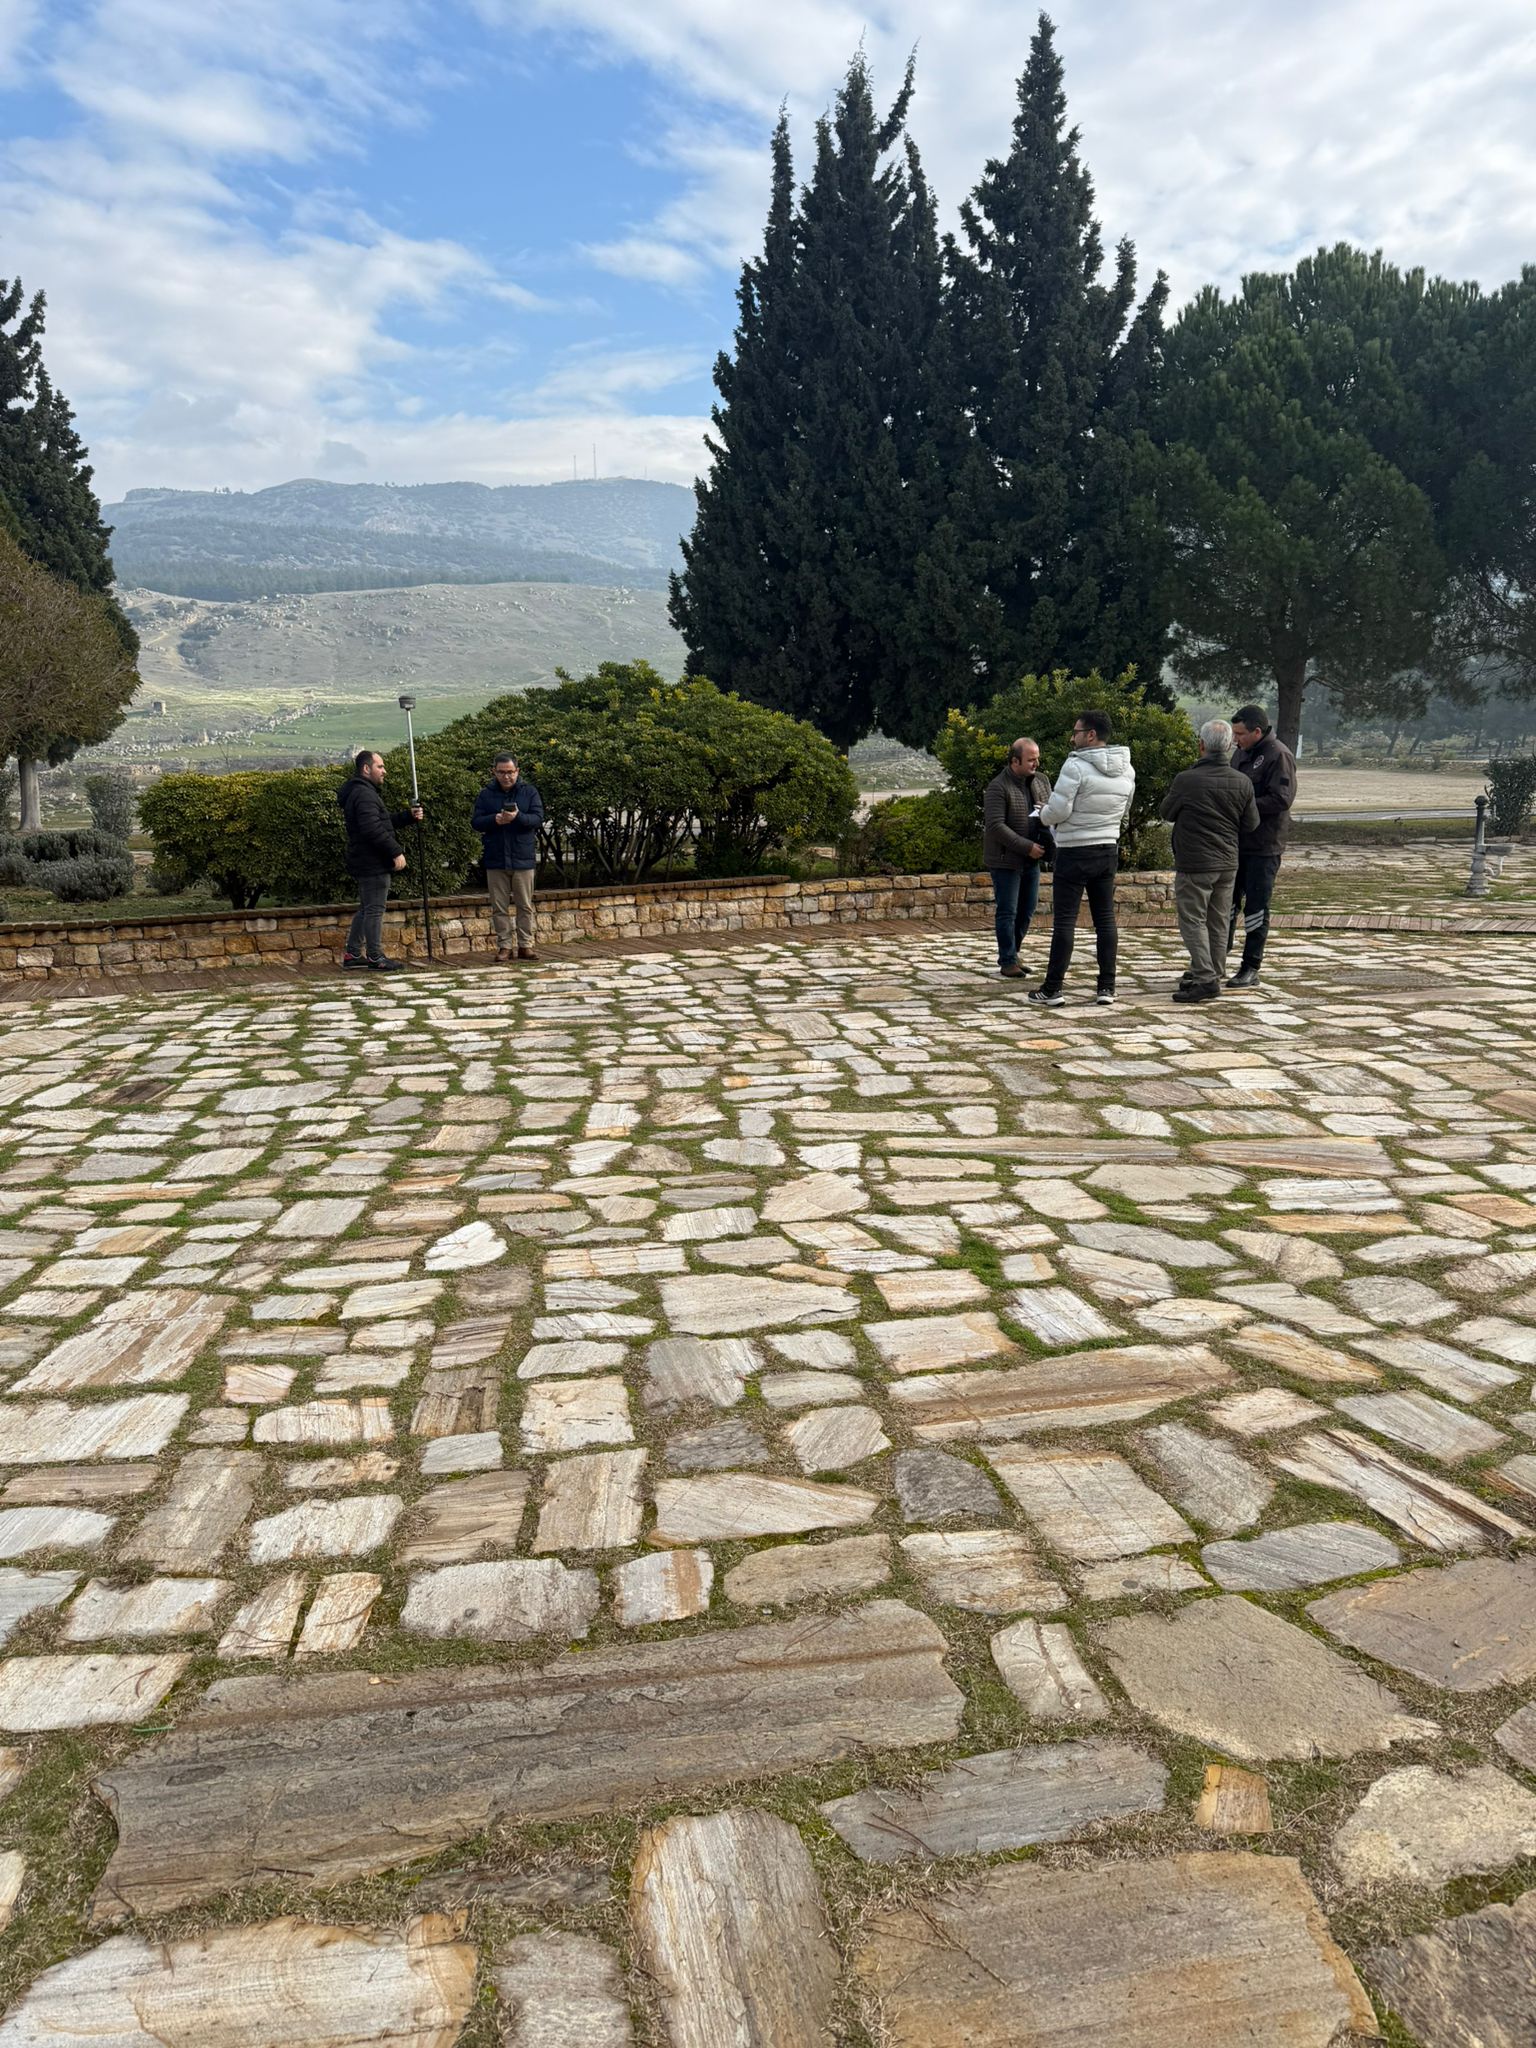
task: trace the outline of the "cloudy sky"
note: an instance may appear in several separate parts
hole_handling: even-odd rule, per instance
[[[940,198],[951,209],[1006,136],[1035,10],[1000,0],[567,0],[0,0],[0,270],[49,295],[48,360],[90,443],[104,498],[141,485],[258,487],[302,475],[378,481],[547,481],[591,468],[687,481],[697,467],[712,357],[729,335],[735,267],[759,234],[766,195],[766,138],[783,101],[808,164],[810,128],[862,38],[881,94],[894,92],[908,49],[919,49],[913,127]],[[1342,237],[1384,248],[1391,258],[1494,285],[1536,258],[1536,9],[1523,0],[1056,0],[1059,43],[1108,238],[1131,234],[1146,272],[1167,268],[1177,297]]]

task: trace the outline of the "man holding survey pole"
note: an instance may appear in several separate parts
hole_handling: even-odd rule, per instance
[[[538,831],[544,816],[542,799],[533,784],[521,775],[516,758],[502,753],[494,761],[492,781],[477,795],[470,824],[483,838],[486,880],[497,947],[496,962],[503,964],[516,959],[536,960],[533,905]]]
[[[381,792],[387,769],[379,753],[366,749],[355,756],[354,773],[337,793],[346,829],[346,867],[359,886],[359,906],[350,924],[341,965],[344,969],[396,971],[404,964],[386,957],[383,948],[383,919],[393,873],[405,870],[407,858],[396,834],[410,822],[420,823],[424,814],[419,802],[404,810],[390,812]]]

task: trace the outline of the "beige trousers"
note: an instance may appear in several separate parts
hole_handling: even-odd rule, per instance
[[[1223,977],[1235,869],[1217,872],[1175,873],[1175,906],[1180,933],[1189,955],[1191,980],[1202,985],[1219,984]]]
[[[535,944],[533,911],[535,870],[488,869],[486,875],[493,926],[499,949],[533,950]]]

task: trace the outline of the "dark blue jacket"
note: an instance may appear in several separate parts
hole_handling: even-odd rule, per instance
[[[471,817],[472,829],[481,834],[484,844],[483,863],[486,869],[531,870],[537,865],[537,833],[544,816],[542,799],[532,782],[522,774],[509,792],[493,781],[478,794]],[[520,816],[509,825],[497,826],[493,821],[500,810],[516,807]]]
[[[356,774],[341,785],[337,798],[343,814],[347,838],[346,867],[352,877],[359,878],[392,872],[395,859],[403,850],[397,834],[413,823],[408,809],[391,811],[377,785]]]

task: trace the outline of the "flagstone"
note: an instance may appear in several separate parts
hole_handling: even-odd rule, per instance
[[[715,1423],[678,1433],[668,1439],[665,1452],[666,1462],[671,1468],[681,1471],[717,1470],[763,1464],[768,1461],[766,1448],[760,1436],[744,1418],[733,1416]]]
[[[1536,1703],[1519,1709],[1494,1731],[1494,1739],[1521,1768],[1536,1775]]]
[[[1074,1182],[1066,1179],[1046,1177],[1019,1182],[1015,1190],[1018,1200],[1038,1214],[1060,1221],[1084,1221],[1101,1217],[1107,1213],[1105,1205]]]
[[[802,1471],[809,1473],[846,1468],[891,1448],[875,1410],[856,1404],[816,1407],[785,1426],[785,1440]]]
[[[339,1237],[361,1216],[366,1205],[362,1199],[351,1197],[322,1197],[295,1201],[270,1223],[266,1235],[276,1239],[295,1239]]]
[[[1153,1262],[1158,1266],[1186,1269],[1213,1269],[1229,1267],[1238,1263],[1233,1253],[1204,1239],[1183,1237],[1160,1228],[1112,1221],[1071,1224],[1071,1236],[1079,1243],[1090,1248]]]
[[[762,1355],[754,1344],[744,1338],[706,1339],[686,1336],[664,1339],[649,1345],[645,1357],[647,1383],[644,1398],[647,1406],[681,1405],[700,1399],[726,1409],[742,1398],[746,1379],[761,1369]]]
[[[1229,1395],[1211,1404],[1205,1412],[1208,1419],[1234,1434],[1249,1438],[1294,1428],[1327,1416],[1326,1408],[1283,1387],[1266,1387]]]
[[[531,1334],[539,1342],[593,1339],[606,1340],[627,1339],[652,1335],[656,1327],[654,1319],[648,1316],[615,1313],[610,1310],[598,1308],[536,1317]],[[443,1363],[462,1363],[473,1362],[470,1358],[444,1358]],[[501,1348],[499,1340],[492,1349],[481,1354],[489,1357]]]
[[[356,1400],[315,1400],[267,1412],[256,1417],[251,1436],[256,1443],[319,1446],[385,1442],[393,1437],[393,1424],[388,1401],[381,1397],[366,1397]]]
[[[300,2041],[312,2048],[450,2048],[472,2008],[477,1962],[474,1946],[454,1939],[453,1922],[441,1915],[413,1919],[399,1932],[284,1919],[155,1942],[121,1935],[45,1971],[22,1997],[4,2031],[16,2048],[39,2048],[79,2030],[110,2048],[165,2048],[165,2044],[196,2041],[205,2048],[277,2048]]]
[[[1023,1619],[992,1637],[991,1654],[1001,1677],[1020,1702],[1029,1720],[1047,1722],[1105,1719],[1110,1712],[1107,1701],[1082,1662],[1067,1626]]]
[[[1182,1592],[1205,1589],[1209,1581],[1182,1559],[1161,1554],[1154,1554],[1118,1559],[1083,1566],[1077,1574],[1082,1597],[1091,1602],[1104,1602],[1151,1596],[1171,1597]]]
[[[214,1613],[229,1588],[226,1581],[215,1578],[157,1578],[138,1586],[118,1588],[100,1580],[91,1579],[74,1599],[64,1619],[63,1640],[73,1643],[137,1636],[201,1634],[211,1631]]]
[[[1070,1275],[1088,1287],[1102,1299],[1121,1306],[1140,1307],[1170,1299],[1177,1295],[1177,1283],[1158,1265],[1114,1253],[1068,1245],[1060,1250],[1059,1261]],[[1050,1264],[1041,1254],[1023,1255],[1035,1261],[1038,1269],[1030,1274],[1017,1270],[1023,1261],[1013,1258],[1004,1262],[1004,1278],[1012,1279],[1048,1280],[1051,1276]],[[1015,1298],[1028,1302],[1029,1295]]]
[[[1126,1345],[1038,1360],[1007,1370],[952,1372],[898,1382],[889,1389],[892,1406],[921,1440],[1005,1439],[1048,1428],[1076,1428],[1137,1419],[1170,1402],[1229,1385],[1233,1373],[1204,1345],[1186,1343],[1178,1345]]]
[[[1350,1646],[1428,1683],[1459,1693],[1475,1693],[1536,1678],[1536,1557],[1467,1560],[1442,1568],[1424,1568],[1330,1595],[1311,1604],[1308,1615],[1318,1624]]]
[[[763,1221],[770,1223],[800,1222],[847,1215],[867,1208],[871,1199],[861,1183],[830,1172],[816,1172],[780,1184],[769,1192],[763,1206]]]
[[[1183,1605],[1172,1618],[1134,1614],[1094,1625],[1090,1633],[1133,1705],[1175,1732],[1213,1746],[1242,1761],[1343,1757],[1433,1735],[1435,1724],[1408,1715],[1392,1693],[1302,1629],[1235,1593]]]
[[[404,1505],[398,1496],[389,1494],[370,1494],[325,1501],[307,1502],[254,1522],[248,1536],[248,1552],[253,1564],[274,1564],[307,1557],[342,1557],[366,1554],[387,1542]]]
[[[1165,1544],[1194,1541],[1194,1533],[1182,1517],[1143,1482],[1123,1459],[1105,1451],[1041,1450],[1006,1444],[988,1452],[988,1460],[1051,1548],[1070,1558],[1095,1559],[1133,1554]]]
[[[1446,1480],[1409,1465],[1352,1432],[1328,1428],[1293,1442],[1287,1455],[1274,1455],[1273,1462],[1279,1469],[1313,1483],[1337,1488],[1355,1497],[1423,1547],[1438,1551],[1481,1550],[1493,1544],[1530,1539],[1531,1530]]]
[[[1101,1315],[1095,1307],[1067,1288],[1058,1286],[1024,1288],[1009,1297],[1008,1313],[1042,1343],[1049,1345],[1073,1345],[1122,1334],[1118,1326]]]
[[[1457,1304],[1446,1300],[1433,1289],[1411,1278],[1384,1275],[1343,1281],[1341,1291],[1356,1310],[1379,1324],[1421,1326],[1461,1312]]]
[[[947,1315],[924,1316],[865,1324],[864,1333],[891,1371],[902,1374],[930,1371],[1017,1351],[1017,1345],[1005,1335],[993,1314],[987,1311],[971,1311]]]
[[[501,1374],[496,1367],[473,1367],[429,1372],[411,1416],[411,1434],[428,1440],[472,1433],[494,1428],[498,1422]]]
[[[513,2019],[508,2048],[630,2048],[633,2040],[627,1996],[617,1954],[605,1944],[586,1934],[547,1930],[508,1941],[490,1976]]]
[[[532,1380],[560,1374],[590,1374],[621,1366],[628,1355],[628,1346],[621,1342],[576,1338],[534,1344],[525,1355],[518,1368],[517,1378]]]
[[[840,1971],[814,1869],[800,1836],[788,1822],[755,1810],[729,1809],[707,1816],[674,1818],[641,1834],[631,1878],[630,1905],[640,1955],[661,2004],[672,2048],[819,2048],[829,2040]]]
[[[685,1253],[681,1247],[662,1245],[638,1245],[574,1249],[547,1253],[544,1263],[545,1276],[553,1280],[605,1279],[657,1275],[679,1275],[685,1272]]]
[[[1268,1232],[1234,1229],[1223,1232],[1224,1239],[1244,1256],[1271,1267],[1281,1279],[1298,1286],[1317,1280],[1329,1280],[1339,1278],[1344,1270],[1342,1261],[1324,1246],[1314,1244],[1304,1238],[1277,1236]]]
[[[656,1486],[656,1525],[648,1540],[659,1545],[728,1540],[764,1535],[800,1533],[820,1528],[855,1526],[869,1520],[878,1505],[878,1496],[844,1485],[734,1472],[715,1477],[667,1478]]]
[[[1498,1872],[1521,1858],[1536,1855],[1536,1796],[1499,1770],[1483,1765],[1454,1776],[1421,1765],[1388,1772],[1371,1786],[1356,1808],[1333,1836],[1330,1853],[1346,1885],[1355,1888],[1396,1883],[1440,1887],[1462,1876]]]
[[[637,1627],[686,1619],[707,1610],[715,1569],[706,1551],[677,1549],[644,1555],[621,1564],[614,1573],[614,1617],[621,1627]]]
[[[1256,1314],[1296,1324],[1318,1336],[1344,1335],[1370,1332],[1370,1323],[1344,1312],[1322,1297],[1306,1293],[1284,1282],[1234,1283],[1218,1290],[1221,1298],[1236,1303]]]
[[[373,1320],[405,1315],[431,1306],[441,1296],[443,1281],[435,1279],[403,1280],[360,1286],[343,1301],[340,1311],[341,1321]]]
[[[970,1757],[922,1776],[911,1786],[897,1789],[873,1788],[822,1804],[820,1811],[861,1861],[888,1864],[919,1856],[927,1858],[994,1853],[1044,1842],[1069,1840],[1088,1825],[1159,1811],[1164,1801],[1167,1773],[1159,1763],[1127,1745],[1102,1741],[1083,1741],[1009,1749]]]
[[[778,1545],[753,1553],[727,1571],[723,1584],[727,1598],[737,1606],[791,1606],[807,1599],[844,1596],[872,1590],[890,1577],[890,1540],[882,1534],[832,1539],[821,1543]]]
[[[1471,2048],[1471,2044],[1486,2044],[1486,2048],[1517,2048],[1536,2003],[1536,1894],[1528,1892],[1509,1905],[1494,1905],[1444,1921],[1426,1931],[1372,1951],[1365,1958],[1366,1971],[1387,2006],[1406,2024],[1424,2048]]]
[[[930,1522],[959,1518],[974,1522],[997,1522],[1003,1520],[1003,1506],[992,1482],[982,1470],[963,1459],[932,1447],[901,1451],[893,1461],[892,1474],[903,1519],[909,1523]]]
[[[31,1614],[58,1607],[74,1590],[79,1581],[79,1574],[71,1571],[32,1573],[16,1569],[0,1569],[0,1645],[7,1641],[18,1625]]]
[[[1377,1382],[1381,1376],[1377,1369],[1339,1347],[1324,1345],[1282,1326],[1254,1322],[1233,1333],[1227,1340],[1233,1349],[1316,1385],[1346,1385]]]
[[[968,1303],[987,1299],[988,1290],[975,1274],[964,1270],[931,1268],[883,1273],[876,1277],[875,1284],[888,1309],[897,1314],[923,1310],[944,1310],[962,1307]]]
[[[1335,1405],[1355,1422],[1410,1448],[1451,1463],[1494,1449],[1506,1441],[1502,1433],[1485,1422],[1415,1390],[1397,1390],[1376,1394],[1345,1397]]]
[[[189,1660],[186,1654],[102,1654],[82,1655],[59,1654],[9,1658],[0,1663],[0,1730],[16,1733],[35,1733],[90,1726],[131,1724],[148,1717],[180,1677]]]
[[[282,1467],[283,1484],[291,1491],[312,1491],[375,1484],[387,1484],[395,1478],[399,1470],[399,1461],[385,1452],[371,1451],[352,1456],[301,1460]]]
[[[169,1287],[155,1292],[132,1293],[109,1305],[88,1329],[64,1340],[48,1353],[10,1390],[14,1393],[70,1391],[103,1386],[160,1384],[180,1379],[203,1349],[217,1336],[234,1301],[230,1296]]]
[[[845,1321],[858,1314],[858,1297],[839,1288],[759,1276],[718,1277],[710,1275],[691,1275],[660,1280],[664,1316],[678,1333],[704,1336],[756,1332],[769,1326]]]
[[[480,1472],[497,1468],[504,1462],[500,1435],[494,1431],[482,1431],[435,1439],[428,1444],[420,1459],[420,1471],[424,1477],[441,1476],[446,1474]]]
[[[1259,1519],[1274,1491],[1274,1482],[1225,1445],[1180,1422],[1167,1422],[1139,1432],[1135,1441],[1151,1462],[1172,1498],[1186,1512],[1220,1535],[1229,1535]]]
[[[593,1444],[627,1443],[634,1440],[624,1379],[616,1377],[593,1379],[561,1379],[533,1382],[524,1395],[520,1426],[523,1449],[535,1455],[577,1450]]]
[[[1359,1348],[1391,1367],[1424,1381],[1438,1392],[1474,1404],[1490,1394],[1517,1383],[1520,1375],[1506,1367],[1480,1360],[1441,1342],[1424,1338],[1402,1337],[1392,1339],[1360,1339]]]
[[[1274,1827],[1267,1785],[1262,1777],[1230,1764],[1206,1764],[1203,1784],[1193,1815],[1195,1825],[1212,1832],[1233,1835],[1269,1834]]]
[[[1060,1585],[1043,1570],[1026,1540],[1014,1531],[996,1531],[924,1533],[900,1538],[901,1551],[932,1599],[973,1612],[999,1615],[1024,1610],[1053,1613],[1067,1603]]]
[[[363,1572],[329,1575],[320,1580],[293,1654],[297,1657],[344,1653],[354,1649],[363,1637],[374,1604],[382,1588],[382,1580],[374,1574]]]
[[[1389,1568],[1401,1562],[1397,1546],[1374,1530],[1350,1522],[1322,1521],[1294,1525],[1244,1540],[1210,1543],[1201,1550],[1202,1562],[1218,1584],[1229,1590],[1288,1591]]]
[[[1460,1325],[1456,1333],[1462,1342],[1491,1353],[1496,1357],[1527,1368],[1536,1367],[1536,1328],[1523,1326],[1498,1316],[1488,1316],[1475,1319]]]
[[[284,1655],[293,1636],[305,1596],[307,1581],[303,1572],[292,1572],[272,1581],[240,1606],[217,1645],[217,1655],[226,1662],[251,1658],[277,1658]]]
[[[877,2002],[893,2048],[962,2048],[962,2044],[1028,2042],[1028,2048],[1068,2048],[1092,2040],[1113,2040],[1116,2048],[1235,2048],[1240,2041],[1284,2041],[1288,2048],[1329,2048],[1353,2030],[1375,2037],[1375,2016],[1350,1964],[1332,1940],[1318,1903],[1293,1859],[1221,1851],[1066,1869],[1009,1863],[956,1890],[874,1914],[853,1967],[870,1997]]]
[[[644,1450],[600,1452],[564,1459],[550,1466],[545,1477],[544,1496],[533,1547],[536,1553],[564,1550],[592,1550],[628,1547],[639,1540],[642,1512],[640,1485],[647,1454]]]
[[[94,1466],[72,1466],[36,1468],[18,1474],[3,1487],[3,1500],[6,1505],[53,1503],[85,1505],[131,1497],[154,1488],[160,1475],[153,1463]]]
[[[407,1631],[439,1639],[464,1636],[495,1642],[521,1642],[545,1635],[577,1640],[584,1638],[600,1604],[596,1574],[588,1569],[571,1570],[553,1558],[454,1564],[413,1575],[399,1624]]]

